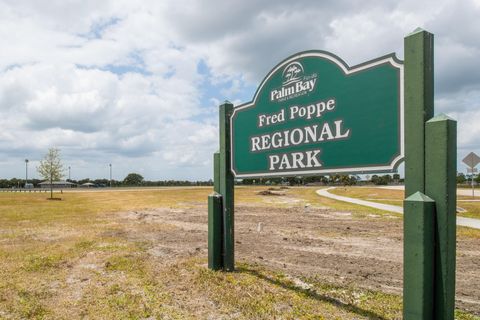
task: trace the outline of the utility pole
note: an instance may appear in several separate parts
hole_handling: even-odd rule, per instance
[[[71,168],[72,167],[68,166],[68,180],[71,181]]]
[[[27,159],[25,159],[26,172],[25,170],[26,174],[25,181],[25,188],[27,187],[28,179],[28,164],[29,160]]]
[[[110,162],[109,166],[110,172],[110,189],[112,186],[112,165]]]

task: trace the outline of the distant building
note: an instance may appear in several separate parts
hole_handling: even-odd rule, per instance
[[[50,182],[51,181],[45,181],[40,183],[39,184],[40,188],[46,189],[50,189],[51,187],[51,186],[55,189],[60,189],[71,188],[76,186],[75,184],[67,181],[53,181],[51,185]]]
[[[94,183],[88,182],[83,184],[82,184],[78,187],[85,188],[92,188],[97,187]]]

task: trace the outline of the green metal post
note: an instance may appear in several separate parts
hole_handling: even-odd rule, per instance
[[[220,154],[219,158],[220,162],[220,177],[219,182],[220,194],[222,195],[223,211],[223,232],[224,238],[223,245],[224,249],[223,252],[224,256],[223,260],[224,264],[224,269],[227,271],[234,271],[234,181],[233,174],[231,170],[231,154],[230,131],[230,117],[233,111],[233,104],[226,102],[220,106],[220,117],[219,121],[220,133]]]
[[[456,244],[456,155],[457,149],[456,140],[457,122],[442,114],[431,119],[425,124],[426,140],[426,194],[436,202],[436,239],[435,262],[435,287],[434,318],[439,320],[446,319],[454,320],[455,294]]]
[[[208,196],[208,265],[210,269],[215,270],[223,269],[223,216],[222,197],[220,194],[220,156],[219,152],[215,152],[213,157],[214,167],[213,165],[214,179],[214,193]]]
[[[208,267],[213,270],[219,270],[223,268],[223,235],[222,231],[223,227],[222,212],[222,197],[219,193],[214,193],[208,196]]]
[[[426,121],[433,117],[434,112],[433,95],[434,92],[433,87],[433,34],[417,28],[413,33],[409,34],[404,40],[404,96],[405,118],[405,197],[408,197],[418,191],[425,193],[425,138],[424,125]]]
[[[219,193],[220,193],[220,153],[215,151],[213,159],[214,163],[214,192]]]
[[[410,320],[429,319],[433,319],[434,267],[435,237],[435,202],[421,192],[417,192],[404,200],[404,271],[403,304],[403,319]]]

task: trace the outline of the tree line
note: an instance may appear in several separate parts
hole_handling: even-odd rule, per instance
[[[399,174],[395,174],[391,175],[387,174],[382,176],[374,175],[368,180],[361,180],[359,176],[353,175],[339,175],[317,176],[310,176],[304,177],[300,176],[294,177],[268,178],[247,179],[243,179],[242,184],[248,185],[259,184],[275,185],[282,184],[287,184],[291,186],[298,185],[316,184],[333,185],[342,185],[347,186],[359,184],[360,182],[365,183],[371,183],[377,185],[387,185],[393,183],[399,183],[403,182]]]
[[[122,180],[96,179],[92,180],[88,178],[79,180],[65,180],[79,186],[89,183],[96,187],[147,186],[209,186],[213,185],[213,180],[203,181],[172,180],[146,181],[143,176],[137,173],[130,173]],[[291,177],[244,179],[235,182],[236,184],[251,185],[257,184],[266,185],[277,185],[281,184],[296,185],[303,185],[317,183],[328,185],[357,185],[360,181],[360,177],[355,175],[341,175],[337,175],[301,177],[303,176]],[[51,182],[61,180],[64,176],[65,169],[62,163],[60,155],[60,150],[56,148],[50,148],[44,158],[40,161],[40,165],[37,168],[38,173],[46,180]],[[402,183],[404,179],[401,179],[399,174],[387,175],[372,175],[368,181],[362,180],[361,183],[371,183],[375,185],[386,185],[394,183]],[[0,188],[20,188],[25,186],[25,180],[16,178],[11,179],[0,179]],[[465,184],[469,182],[464,173],[457,173],[457,184]],[[36,188],[41,181],[37,179],[29,179],[29,183],[32,183]],[[480,184],[480,174],[473,180]]]
[[[370,183],[376,185],[386,185],[394,183],[404,183],[398,174],[387,175],[372,175],[370,179],[360,181],[357,176],[349,175],[316,176],[300,177],[268,178],[245,179],[236,181],[236,184],[247,185],[275,185],[286,184],[291,186],[298,185],[305,185],[313,183],[318,183],[326,185],[346,185],[344,186],[356,185],[360,183]],[[111,180],[112,187],[143,186],[149,187],[162,186],[209,186],[213,185],[213,180],[200,180],[196,181],[182,180],[161,180],[153,181],[145,180],[140,174],[134,173],[130,173],[122,180]],[[80,180],[70,179],[65,180],[79,186],[86,183],[91,183],[96,187],[110,187],[110,179],[95,179],[85,178]],[[25,183],[25,179],[14,178],[10,179],[0,179],[0,188],[23,188]],[[457,184],[469,184],[471,179],[462,173],[457,174]],[[34,179],[27,180],[36,187],[44,180]],[[476,183],[480,184],[480,175],[473,178]]]
[[[458,173],[456,179],[457,184],[469,184],[471,181],[471,175],[468,176],[463,173]],[[478,184],[480,184],[480,175],[475,176],[477,177],[474,176],[473,181],[474,181]]]
[[[209,186],[213,185],[213,181],[210,180],[206,181],[170,180],[163,180],[153,181],[143,180],[139,182],[127,180],[128,181],[122,180],[112,180],[112,187],[147,186],[145,187],[164,186]],[[80,186],[86,183],[92,183],[94,187],[110,187],[110,179],[94,179],[86,178],[77,180],[73,179],[66,179],[67,182],[71,182],[77,186]],[[13,179],[0,179],[0,188],[24,188],[25,184],[25,179],[11,178]],[[39,187],[39,184],[46,180],[32,179],[28,179],[28,183],[32,183],[34,187]]]
[[[343,185],[345,186],[356,185],[360,183],[368,183],[376,185],[386,185],[398,183],[403,183],[404,179],[398,174],[386,174],[384,175],[372,175],[368,180],[360,180],[359,176],[351,175],[340,175],[318,176],[301,177],[269,178],[243,179],[242,184],[247,185],[252,185],[256,184],[265,185],[270,185],[287,184],[291,186],[298,185],[305,185],[313,183],[318,183],[326,185]],[[462,173],[457,173],[457,184],[469,184],[471,181],[471,176],[467,176]],[[480,175],[474,176],[474,181],[478,184],[480,184]]]

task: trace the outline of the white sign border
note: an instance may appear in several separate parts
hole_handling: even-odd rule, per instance
[[[404,67],[402,62],[398,59],[394,53],[351,67],[338,57],[326,51],[308,51],[293,55],[277,65],[264,79],[255,93],[254,99],[250,102],[234,107],[230,120],[230,137],[231,155],[230,164],[231,170],[235,178],[272,177],[276,176],[280,177],[291,176],[342,173],[355,173],[359,174],[371,172],[387,172],[394,171],[400,164],[404,158],[405,154],[404,119]],[[345,75],[353,74],[382,64],[388,63],[400,70],[400,132],[400,154],[387,166],[377,166],[346,168],[300,171],[287,171],[267,173],[251,174],[237,174],[234,169],[233,164],[233,132],[232,119],[237,111],[248,108],[254,105],[263,87],[273,74],[292,61],[305,57],[317,57],[326,59],[331,61],[341,68]]]

